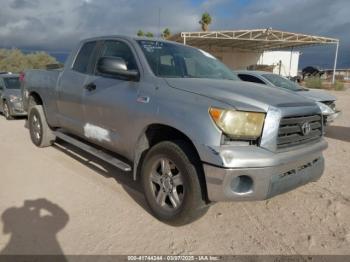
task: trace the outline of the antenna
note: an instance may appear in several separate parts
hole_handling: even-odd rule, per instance
[[[158,26],[159,38],[160,40],[162,36],[161,29],[161,9],[159,6],[158,13]]]

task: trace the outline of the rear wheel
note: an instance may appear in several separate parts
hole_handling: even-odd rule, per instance
[[[31,107],[28,118],[29,129],[32,142],[37,146],[40,147],[46,147],[51,146],[54,142],[56,138],[52,131],[48,125],[46,119],[42,106],[38,105]]]
[[[12,120],[13,118],[13,116],[11,114],[10,107],[7,101],[4,101],[3,106],[3,111],[4,115],[7,120]]]
[[[177,141],[173,142],[167,141],[155,145],[147,154],[144,160],[141,172],[142,178],[142,182],[147,202],[154,216],[162,221],[172,225],[182,225],[187,224],[195,220],[206,212],[207,208],[202,198],[201,188],[199,178],[199,161],[190,161],[190,157],[194,157],[188,144],[182,141]]]

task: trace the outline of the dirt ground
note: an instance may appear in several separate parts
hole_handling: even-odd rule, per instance
[[[139,185],[133,183],[129,176],[106,164],[66,144],[62,143],[46,149],[38,149],[33,146],[24,125],[24,120],[7,121],[0,115],[0,254],[194,254],[350,254],[350,90],[343,92],[332,92],[339,99],[338,106],[344,113],[327,131],[329,147],[325,153],[326,161],[326,171],[321,180],[267,201],[235,203],[219,203],[212,206],[204,217],[189,226],[176,228],[160,223],[148,213]]]

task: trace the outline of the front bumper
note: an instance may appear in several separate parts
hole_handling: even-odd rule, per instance
[[[10,105],[11,115],[14,116],[26,116],[27,114],[28,113],[24,111],[23,104],[22,102],[11,102]]]
[[[322,155],[322,151],[327,148],[327,144],[323,139],[321,142],[303,147],[292,151],[271,154],[271,152],[260,148],[250,148],[249,154],[245,157],[240,156],[237,163],[234,168],[227,168],[219,167],[208,164],[204,164],[204,170],[206,178],[208,197],[210,201],[241,201],[264,200],[296,188],[309,182],[316,181],[322,176],[324,169],[324,159]],[[239,156],[239,150],[232,154]]]

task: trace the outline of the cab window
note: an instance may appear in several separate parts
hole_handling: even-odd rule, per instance
[[[7,77],[9,78],[5,78],[4,81],[7,89],[20,89],[20,82],[18,77]]]
[[[0,91],[3,91],[4,89],[4,83],[2,78],[0,78]]]
[[[84,44],[80,50],[78,54],[74,63],[73,70],[84,74],[87,74],[89,70],[89,66],[91,62],[92,57],[93,57],[97,42],[93,41],[95,42],[89,42]]]
[[[128,70],[138,70],[138,69],[134,55],[131,50],[129,46],[125,43],[121,41],[111,40],[109,40],[104,42],[101,53],[101,57],[116,57],[121,58],[125,61]]]
[[[238,75],[241,80],[249,82],[257,83],[262,84],[266,84],[263,81],[256,77],[251,75],[244,74],[240,74]]]

